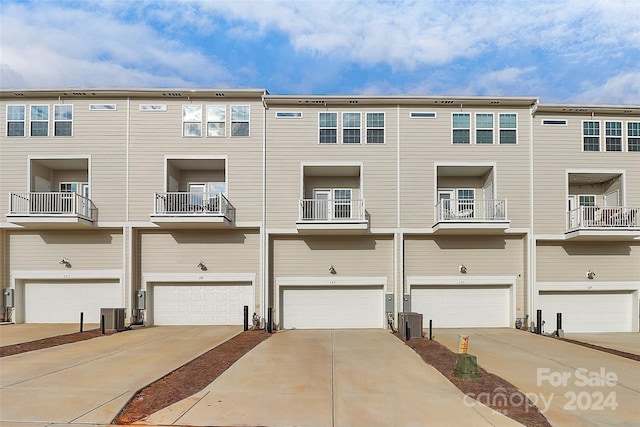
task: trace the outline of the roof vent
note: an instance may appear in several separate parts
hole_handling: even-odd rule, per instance
[[[217,97],[224,97],[225,95],[224,93],[220,92],[219,92],[214,95]]]
[[[86,96],[86,93],[84,92],[73,92],[72,95],[75,96]]]
[[[18,96],[19,97],[24,96],[24,93],[20,92],[14,92],[14,96]]]
[[[356,104],[359,102],[356,100],[351,100],[350,99],[349,104]]]
[[[500,101],[495,100],[490,102],[492,105],[496,105],[500,103]]]
[[[168,97],[178,97],[182,96],[182,94],[178,92],[171,92],[167,93],[163,93],[163,96]]]

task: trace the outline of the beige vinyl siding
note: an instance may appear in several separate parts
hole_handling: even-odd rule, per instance
[[[633,152],[583,152],[582,127],[583,120],[597,120],[601,122],[601,142],[604,137],[604,121],[623,121],[623,135],[626,135],[626,121],[640,120],[636,117],[616,116],[597,116],[592,118],[590,114],[576,114],[556,115],[537,114],[533,119],[535,144],[534,149],[534,224],[536,234],[549,234],[556,235],[565,233],[567,225],[567,170],[602,171],[624,171],[624,179],[625,187],[619,199],[625,206],[640,207],[640,154]],[[579,189],[575,188],[572,192],[585,191],[580,194],[600,194],[597,203],[602,205],[602,194],[611,190],[603,188],[599,183],[594,182],[593,186],[587,186]],[[567,119],[567,126],[544,126],[540,123],[545,119]]]
[[[236,209],[236,221],[260,221],[262,208],[262,149],[263,145],[262,118],[262,105],[249,100],[228,102],[223,105],[251,105],[250,137],[230,137],[229,129],[225,138],[194,137],[182,137],[182,105],[188,104],[186,100],[163,100],[158,101],[138,100],[131,102],[130,185],[130,221],[149,221],[149,215],[153,212],[154,192],[177,191],[165,187],[165,158],[191,158],[201,156],[205,158],[226,158],[227,190],[229,200]],[[167,111],[139,111],[139,104],[167,104]],[[215,104],[220,105],[220,101],[199,100],[193,104],[206,106]],[[230,112],[228,112],[227,123],[228,129],[230,122]],[[184,181],[179,191],[186,191]],[[203,121],[203,130],[206,134],[206,121]]]
[[[329,267],[333,265],[339,277],[388,277],[386,292],[393,292],[393,238],[366,236],[310,236],[305,238],[289,238],[281,237],[272,239],[271,246],[273,263],[272,277],[334,277],[329,272]]]
[[[567,242],[563,243],[551,242],[538,242],[536,259],[537,263],[536,277],[538,282],[582,282],[587,281],[586,272],[590,270],[596,273],[595,282],[636,281],[640,280],[640,244],[634,242],[594,241],[592,242]]]
[[[462,281],[465,277],[484,276],[516,276],[516,309],[517,317],[523,317],[527,307],[527,297],[526,266],[524,262],[526,240],[517,237],[509,238],[494,236],[452,236],[430,237],[406,236],[404,244],[405,266],[405,278],[411,276],[459,276]],[[467,274],[461,274],[458,269],[462,263],[467,267]]]
[[[495,164],[495,178],[494,199],[507,199],[507,215],[512,228],[527,227],[529,222],[529,181],[530,114],[528,109],[480,108],[465,105],[463,111],[471,114],[473,123],[475,113],[490,112],[494,113],[495,131],[495,145],[452,144],[451,139],[452,124],[451,115],[455,112],[461,112],[460,108],[437,108],[429,107],[429,111],[437,111],[437,118],[428,120],[410,119],[410,112],[421,110],[415,106],[403,106],[400,110],[401,148],[400,171],[401,201],[401,226],[406,227],[430,227],[434,225],[436,183],[434,181],[435,163],[453,164],[458,163]],[[516,113],[518,118],[517,144],[499,144],[497,121],[500,113]]]
[[[80,270],[123,270],[123,248],[121,231],[103,229],[86,231],[76,230],[50,231],[46,230],[38,231],[8,231],[8,248],[11,252],[9,266],[11,270],[33,271],[44,270],[56,270],[65,271],[66,267],[60,264],[61,259],[65,258],[70,261],[73,271]]]
[[[302,107],[295,103],[295,107],[270,108],[267,112],[267,133],[268,137],[267,158],[267,224],[268,228],[293,229],[299,215],[299,201],[302,197],[302,164],[337,164],[362,165],[361,169],[363,186],[359,197],[365,200],[365,207],[370,216],[370,227],[391,227],[396,225],[396,206],[397,202],[396,179],[396,108],[382,107],[339,106],[328,108]],[[385,112],[385,144],[367,144],[363,133],[363,142],[359,144],[341,144],[340,126],[338,126],[338,144],[318,144],[318,112],[337,112],[341,123],[343,112],[362,112],[362,127],[366,122],[366,112]],[[274,114],[278,111],[291,111],[292,109],[303,111],[303,119],[288,120],[276,119]],[[314,180],[313,184],[321,188],[332,188]]]

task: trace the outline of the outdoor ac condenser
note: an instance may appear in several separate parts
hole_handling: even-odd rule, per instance
[[[415,338],[421,338],[423,335],[423,316],[421,313],[409,312],[399,312],[398,315],[398,331],[405,340]],[[406,331],[408,325],[409,329],[409,336],[407,336],[407,329]]]
[[[104,325],[105,331],[121,331],[125,330],[125,308],[100,308],[101,320],[104,315]]]

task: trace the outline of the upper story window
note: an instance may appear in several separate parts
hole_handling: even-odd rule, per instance
[[[434,112],[410,112],[410,118],[418,118],[435,119],[438,115]]]
[[[333,144],[337,143],[337,113],[333,112],[320,112],[319,115],[319,143],[326,143]]]
[[[476,113],[476,144],[494,144],[493,135],[494,132],[493,127],[493,113]]]
[[[30,108],[30,136],[48,136],[49,120],[49,105],[32,105]]]
[[[343,113],[342,119],[343,121],[343,143],[361,143],[361,113]]]
[[[627,122],[627,134],[628,152],[640,152],[640,122]]]
[[[280,112],[276,112],[275,117],[279,119],[296,119],[304,117],[302,112],[288,112],[282,111]]]
[[[89,106],[89,110],[92,111],[116,111],[117,107],[116,104],[90,104]]]
[[[607,121],[605,124],[605,147],[606,151],[622,151],[622,122],[617,121],[613,122]]]
[[[563,119],[543,119],[542,121],[542,125],[547,126],[566,126],[567,124],[567,120]]]
[[[231,106],[231,137],[248,137],[250,134],[250,106]]]
[[[501,113],[499,116],[499,144],[517,144],[517,115],[513,113]]]
[[[23,105],[7,105],[7,136],[25,136],[25,115],[26,107]]]
[[[222,105],[206,105],[207,123],[207,137],[226,137],[226,106]]]
[[[366,113],[366,143],[384,143],[385,127],[385,113]]]
[[[63,104],[65,105],[54,105],[54,136],[72,136],[73,132],[73,105]]]
[[[455,144],[470,144],[470,137],[471,121],[469,113],[452,113],[452,142]]]
[[[597,121],[583,121],[583,151],[600,151],[600,123]]]
[[[202,105],[183,105],[182,113],[183,131],[183,137],[198,137],[202,136]]]

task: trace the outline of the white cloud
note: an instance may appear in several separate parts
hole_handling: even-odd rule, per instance
[[[600,86],[592,87],[586,90],[582,93],[576,96],[576,102],[580,102],[588,104],[597,104],[601,103],[614,104],[623,104],[640,105],[640,71],[628,72],[619,74],[608,79]]]

